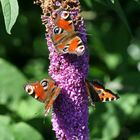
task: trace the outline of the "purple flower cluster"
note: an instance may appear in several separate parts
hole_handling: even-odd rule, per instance
[[[51,29],[48,34],[47,32],[46,34],[46,38],[48,46],[49,52],[50,50],[49,59],[50,59],[49,74],[52,78],[54,80],[55,80],[62,90],[61,89],[61,93],[56,100],[54,104],[53,109],[52,119],[53,129],[56,133],[56,137],[60,140],[88,140],[88,99],[86,91],[86,89],[84,81],[87,75],[88,69],[88,58],[86,34],[83,21],[82,19],[78,22],[81,24],[74,24],[75,27],[78,32],[79,37],[81,38],[86,48],[86,49],[85,53],[81,56],[72,55],[68,54],[61,55],[57,53],[54,47],[54,45],[51,39]],[[52,20],[51,13],[58,9],[53,8],[56,7],[63,6],[63,1],[57,0],[47,0],[51,3],[47,2],[50,8],[50,16],[46,16],[46,4],[45,6],[41,5],[43,12],[44,15],[42,19],[44,23],[45,20],[46,22],[46,28],[50,27],[54,24]],[[79,1],[77,0],[66,0],[65,3],[69,6],[69,10],[73,16],[79,16],[80,14],[80,10],[81,9],[77,10],[79,7]],[[75,5],[75,9],[74,10],[73,5]]]

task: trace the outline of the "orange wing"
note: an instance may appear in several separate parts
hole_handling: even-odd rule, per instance
[[[41,102],[45,102],[46,98],[46,94],[44,90],[42,85],[41,85],[39,81],[38,81],[34,83],[29,83],[24,86],[26,87],[24,87],[26,92],[31,96],[37,100]]]
[[[39,81],[25,85],[25,91],[34,98],[37,99],[37,100],[42,102],[45,103],[45,116],[47,116],[48,112],[49,114],[50,109],[52,106],[57,97],[60,93],[61,90],[55,83],[52,79],[43,79],[43,80],[39,82]]]
[[[70,16],[70,12],[68,11],[62,10],[62,9],[58,12],[57,17],[55,20],[55,23],[56,25],[64,30],[69,32],[74,31],[74,27],[73,22]]]
[[[74,28],[73,22],[71,18],[70,19],[70,15],[69,11],[65,11],[61,9],[58,13],[57,12],[56,18],[54,22],[56,26],[54,27],[52,36],[52,40],[56,49],[58,53],[63,54],[67,53],[72,54],[76,54],[78,56],[82,55],[85,51],[85,46],[84,46],[82,41],[80,37],[77,34]]]
[[[104,88],[104,87],[100,82],[96,81],[88,82],[90,81],[86,80],[86,84],[88,96],[90,97],[93,103],[96,102],[101,102],[114,101],[120,98],[117,94],[113,93],[111,90],[107,89]]]

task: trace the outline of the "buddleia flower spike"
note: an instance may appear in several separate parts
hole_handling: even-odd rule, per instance
[[[61,89],[61,94],[57,98],[54,103],[53,111],[52,116],[52,121],[53,129],[55,132],[58,140],[89,140],[88,131],[88,98],[86,90],[85,81],[88,71],[88,63],[87,42],[86,33],[84,25],[84,21],[80,15],[80,5],[79,0],[37,0],[43,10],[42,21],[46,28],[46,37],[48,48],[50,53],[49,55],[50,63],[49,70],[49,74],[55,81]]]

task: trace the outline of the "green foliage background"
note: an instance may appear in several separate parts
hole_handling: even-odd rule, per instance
[[[96,109],[89,107],[89,118],[90,140],[139,140],[140,138],[140,79],[140,2],[137,0],[81,0],[81,6],[82,8],[88,35],[88,45],[90,56],[90,65],[88,79],[98,79],[104,82],[107,88],[109,88],[120,94],[120,100],[112,103],[104,103],[96,104]],[[44,118],[43,105],[30,97],[24,91],[23,86],[26,82],[31,81],[40,80],[48,75],[48,69],[49,63],[47,46],[45,40],[45,29],[41,22],[40,18],[41,10],[39,6],[33,5],[33,1],[27,1],[23,0],[18,2],[20,10],[18,19],[12,31],[12,35],[8,35],[5,30],[4,22],[1,7],[0,10],[0,84],[0,140],[28,140],[30,137],[30,140],[55,140],[55,135],[52,130],[51,121],[51,113],[46,119]]]

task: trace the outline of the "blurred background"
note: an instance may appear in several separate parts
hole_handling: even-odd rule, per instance
[[[121,98],[118,101],[109,103],[100,103],[96,104],[96,109],[89,107],[89,122],[90,140],[140,140],[140,0],[115,0],[115,4],[113,0],[80,0],[82,9],[82,14],[84,17],[88,36],[88,45],[90,56],[90,65],[88,78],[91,80],[94,79],[98,79],[104,83],[105,83],[106,87],[111,89],[115,92],[119,94]],[[30,140],[56,140],[55,135],[52,130],[51,119],[51,112],[48,118],[44,118],[44,106],[26,94],[23,88],[24,84],[30,81],[40,80],[47,76],[49,63],[48,56],[48,51],[45,39],[45,29],[41,22],[40,16],[41,10],[39,6],[33,5],[33,1],[27,1],[23,0],[19,2],[20,11],[17,22],[12,30],[12,35],[8,35],[5,30],[4,21],[1,8],[0,9],[0,86],[0,140],[28,140],[30,137]]]

